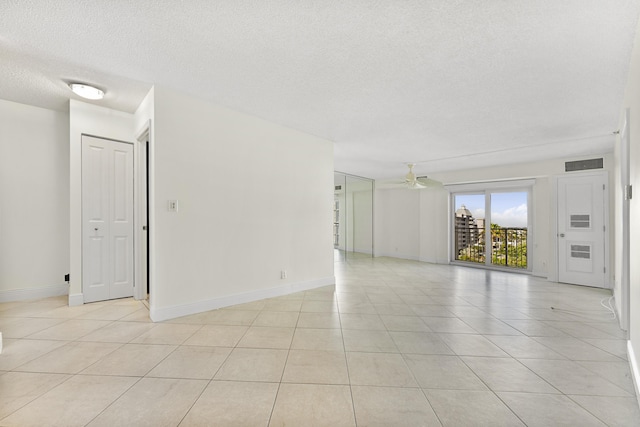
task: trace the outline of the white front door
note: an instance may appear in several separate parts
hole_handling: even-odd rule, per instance
[[[607,232],[605,226],[606,173],[560,177],[557,182],[558,205],[558,282],[599,287],[606,287],[606,279],[605,239]]]
[[[126,297],[133,295],[133,148],[131,144],[82,135],[82,198],[83,230],[83,290],[84,302],[89,302]]]

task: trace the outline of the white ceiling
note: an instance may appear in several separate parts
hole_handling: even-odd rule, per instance
[[[336,170],[373,178],[404,177],[407,162],[417,163],[416,174],[568,156],[579,157],[611,151],[617,126],[640,7],[640,0],[484,0],[357,0],[179,1],[157,0],[80,2],[73,0],[0,0],[0,98],[55,109],[64,109],[71,95],[64,83],[73,80],[96,84],[108,92],[101,105],[132,112],[153,84],[167,86],[219,104],[334,141]]]

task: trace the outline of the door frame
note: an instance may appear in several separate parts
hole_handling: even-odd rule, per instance
[[[609,172],[605,170],[594,170],[582,172],[572,172],[552,176],[552,197],[551,201],[552,223],[552,259],[555,264],[554,268],[550,268],[548,280],[558,282],[560,265],[558,248],[560,242],[558,216],[559,211],[558,200],[558,188],[560,179],[570,177],[590,177],[599,176],[604,178],[605,186],[603,198],[603,222],[605,226],[603,241],[604,262],[605,272],[603,289],[611,289],[611,280],[610,239],[611,234],[610,211],[610,185]]]
[[[630,109],[626,108],[624,114],[624,120],[623,125],[619,133],[620,141],[620,172],[622,196],[621,213],[622,220],[621,229],[621,237],[622,241],[620,289],[621,293],[619,320],[621,328],[629,333],[630,327],[630,220],[630,182]]]
[[[134,300],[152,299],[152,272],[153,244],[153,217],[152,188],[153,184],[152,175],[152,129],[150,118],[136,134],[136,142],[134,146],[134,269],[135,284],[134,289]],[[147,214],[147,239],[143,239],[142,227],[144,220],[142,216],[145,209]],[[147,270],[147,281],[149,292],[147,292],[147,286],[142,286],[142,275],[143,269]],[[143,245],[147,246],[147,257],[146,264],[142,258],[143,251]]]

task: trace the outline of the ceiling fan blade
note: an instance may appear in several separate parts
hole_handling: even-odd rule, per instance
[[[422,177],[417,177],[417,181],[421,184],[426,187],[442,187],[443,185],[441,182],[427,177],[428,176],[420,176]]]

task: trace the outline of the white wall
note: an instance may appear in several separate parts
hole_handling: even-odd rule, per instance
[[[69,272],[69,222],[69,178],[68,113],[61,112],[0,100],[0,302],[66,294],[68,288],[64,280],[64,275]]]
[[[260,298],[334,283],[332,232],[333,170],[333,146],[330,142],[162,88],[155,87],[153,151],[154,165],[154,212],[155,266],[151,269],[152,295],[151,315],[154,321]],[[167,200],[179,200],[179,211],[174,213],[167,211]],[[287,270],[288,279],[280,279],[281,270]]]
[[[376,242],[376,256],[390,256],[439,263],[447,263],[449,258],[449,194],[445,189],[429,188],[422,190],[392,189],[376,190],[376,226],[375,230]],[[448,184],[511,179],[535,178],[532,194],[533,211],[528,214],[532,216],[533,235],[529,236],[530,258],[532,265],[532,274],[544,277],[554,277],[557,263],[553,255],[555,242],[555,219],[552,210],[553,197],[552,176],[564,174],[564,161],[581,160],[577,158],[563,158],[550,161],[526,163],[514,165],[451,172],[429,175],[432,178]],[[604,157],[605,169],[613,169],[613,153],[595,154],[589,158]]]
[[[625,97],[625,101],[620,114],[624,114],[624,108],[630,108],[630,181],[635,191],[630,203],[630,323],[628,348],[629,352],[629,360],[631,365],[637,392],[640,379],[640,373],[638,369],[640,364],[640,262],[640,220],[640,196],[639,192],[640,186],[640,25],[634,43]]]
[[[416,260],[420,260],[421,222],[421,215],[431,216],[431,212],[421,212],[420,205],[420,193],[427,190],[389,189],[376,190],[375,199],[375,229],[374,233],[375,243],[375,255]],[[435,215],[440,215],[437,211]]]
[[[351,193],[353,201],[352,200],[351,227],[353,239],[350,250],[361,253],[369,254],[373,254],[373,189],[366,191],[356,191]],[[371,187],[374,185],[371,182]]]
[[[69,232],[70,252],[70,280],[69,305],[78,305],[83,303],[82,288],[82,231],[81,166],[81,138],[82,134],[128,142],[134,142],[134,116],[131,114],[113,110],[74,100],[70,100],[68,142],[70,187],[69,188],[70,200],[69,221],[70,227]]]

